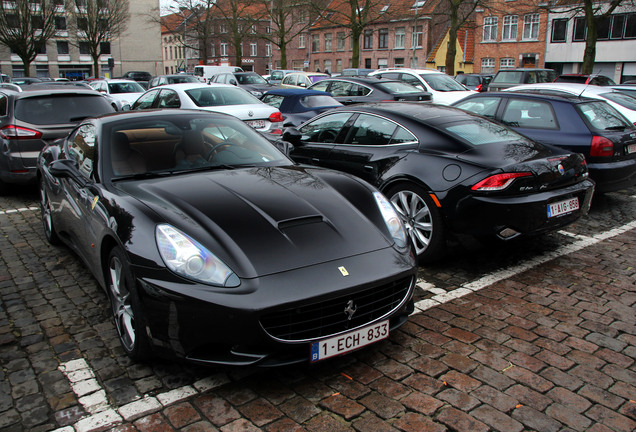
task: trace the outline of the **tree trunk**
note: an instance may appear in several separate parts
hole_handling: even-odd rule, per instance
[[[30,77],[30,67],[31,61],[24,58],[21,58],[23,65],[25,77]]]
[[[95,78],[99,78],[100,77],[99,72],[100,72],[99,63],[99,59],[98,55],[96,58],[94,55],[93,60],[94,74]]]
[[[446,69],[445,73],[454,77],[455,73],[455,62],[457,51],[457,44],[458,22],[457,7],[455,2],[450,1],[450,19],[449,36],[447,49],[445,61],[445,65]]]
[[[281,69],[287,69],[286,47],[287,43],[283,40],[281,38],[279,49],[280,47],[280,57]],[[272,70],[276,68],[273,61],[273,53],[272,51],[272,56],[269,58],[272,58]]]
[[[594,12],[591,1],[585,1],[585,12],[587,28],[586,41],[585,49],[583,59],[581,74],[591,74],[594,66],[596,53],[596,44],[598,35],[597,32],[597,22],[594,16]]]
[[[360,39],[361,31],[355,28],[352,32],[352,68],[359,68],[360,58]]]

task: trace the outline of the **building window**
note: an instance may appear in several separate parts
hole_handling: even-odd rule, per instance
[[[378,41],[379,41],[378,46],[379,49],[387,49],[388,47],[388,28],[384,28],[379,30],[379,34]]]
[[[623,38],[628,39],[636,38],[636,14],[631,14],[627,16],[626,21],[625,29]]]
[[[604,18],[599,18],[597,21],[597,40],[609,40],[610,36],[611,17],[606,17]]]
[[[271,57],[272,55],[272,51],[271,44],[269,43],[265,45],[266,49],[266,55],[267,57]]]
[[[405,47],[405,28],[403,27],[398,27],[400,28],[396,28],[395,32],[394,47],[396,49],[404,49]]]
[[[383,69],[388,68],[388,59],[378,59],[378,69]]]
[[[363,49],[372,49],[373,47],[373,31],[371,30],[365,30],[363,40]]]
[[[67,55],[70,53],[69,50],[69,43],[66,41],[57,41],[57,49],[58,55]]]
[[[314,71],[319,71],[320,67],[319,69],[319,60],[315,60],[314,63]]]
[[[327,73],[331,73],[332,71],[332,61],[330,60],[324,60],[324,72]]]
[[[503,25],[502,40],[507,41],[515,41],[517,37],[518,20],[518,16],[514,15],[509,16],[503,16]]]
[[[482,58],[481,61],[481,70],[480,68],[481,73],[494,73],[495,67],[495,59],[493,58]]]
[[[575,41],[585,41],[586,35],[586,29],[587,31],[585,19],[584,17],[577,17],[574,21],[574,28],[572,40]]]
[[[58,30],[65,30],[67,29],[67,25],[66,18],[61,16],[56,16],[55,19],[55,29]]]
[[[341,32],[337,33],[337,51],[344,51],[345,49],[345,43],[346,37],[344,32]]]
[[[524,16],[524,20],[523,37],[524,40],[534,40],[538,39],[539,31],[539,20],[540,14],[530,14]]]
[[[252,57],[256,57],[257,55],[257,43],[253,42],[251,43],[250,44],[250,56]]]
[[[515,59],[513,58],[501,58],[500,61],[500,69],[510,68],[514,68],[515,66]]]
[[[342,59],[337,59],[336,62],[336,68],[335,72],[337,73],[341,73],[343,69]]]
[[[305,23],[307,20],[307,11],[301,10],[298,17],[298,22],[301,23]]]
[[[111,54],[111,47],[110,42],[101,42],[100,45],[100,54],[102,55],[107,54]]]
[[[364,67],[368,69],[371,69],[372,67],[372,59],[368,58],[366,59],[365,60],[365,65]]]
[[[412,27],[412,48],[422,48],[423,30],[422,26],[416,26]]]
[[[302,49],[306,48],[305,35],[306,34],[302,34],[300,35],[299,36],[298,45],[299,45],[298,47]]]
[[[88,42],[79,42],[79,53],[82,55],[90,55],[90,46]]]
[[[220,33],[223,34],[227,33],[227,25],[225,23],[220,25]]]
[[[320,38],[319,40],[320,36],[318,35],[312,35],[312,52],[319,52]]]
[[[552,19],[552,25],[551,42],[555,43],[562,42],[566,42],[567,32],[567,27],[568,19]]]
[[[325,45],[324,50],[326,52],[331,52],[332,50],[332,34],[330,33],[328,33],[324,35],[324,41]]]
[[[404,62],[404,58],[395,58],[394,61],[394,67],[398,68],[403,67],[404,67],[405,63]]]
[[[483,24],[483,34],[482,41],[496,41],[497,35],[498,21],[498,17],[485,17]]]
[[[220,56],[224,57],[228,56],[228,43],[223,42],[223,43],[220,44]]]

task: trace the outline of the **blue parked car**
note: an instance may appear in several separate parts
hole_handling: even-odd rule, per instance
[[[297,126],[304,122],[325,111],[342,106],[342,104],[336,100],[327,92],[304,89],[275,89],[267,91],[261,98],[261,101],[279,109],[283,116],[284,120],[284,126]]]
[[[478,93],[456,102],[453,106],[493,119],[538,142],[555,146],[584,155],[589,169],[589,175],[596,183],[596,192],[608,192],[627,188],[636,184],[636,127],[626,118],[605,101],[574,95],[551,93],[546,89],[546,93],[498,92]]]

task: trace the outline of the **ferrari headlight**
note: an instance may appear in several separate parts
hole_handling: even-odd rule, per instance
[[[399,248],[403,248],[406,246],[407,242],[406,234],[401,220],[393,206],[385,196],[379,192],[374,192],[374,196],[387,227],[394,241]]]
[[[161,257],[168,268],[181,276],[204,283],[229,287],[237,287],[240,283],[239,278],[230,268],[211,252],[194,240],[179,230],[170,225],[162,224],[156,227],[156,240]]]

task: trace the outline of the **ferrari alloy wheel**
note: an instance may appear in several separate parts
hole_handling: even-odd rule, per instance
[[[143,317],[138,302],[137,295],[134,288],[134,279],[123,251],[116,247],[111,251],[108,263],[108,292],[115,322],[120,341],[127,354],[135,360],[142,360],[148,357],[150,350],[148,340],[144,332]]]
[[[423,189],[415,185],[407,184],[403,184],[392,187],[387,191],[387,195],[401,218],[418,258],[422,262],[431,261],[439,257],[444,245],[444,228],[442,224],[440,213],[433,201]]]
[[[53,245],[56,245],[60,243],[60,241],[54,226],[53,224],[51,207],[46,188],[44,180],[40,180],[39,188],[40,190],[40,199],[41,215],[45,236],[48,242]]]

